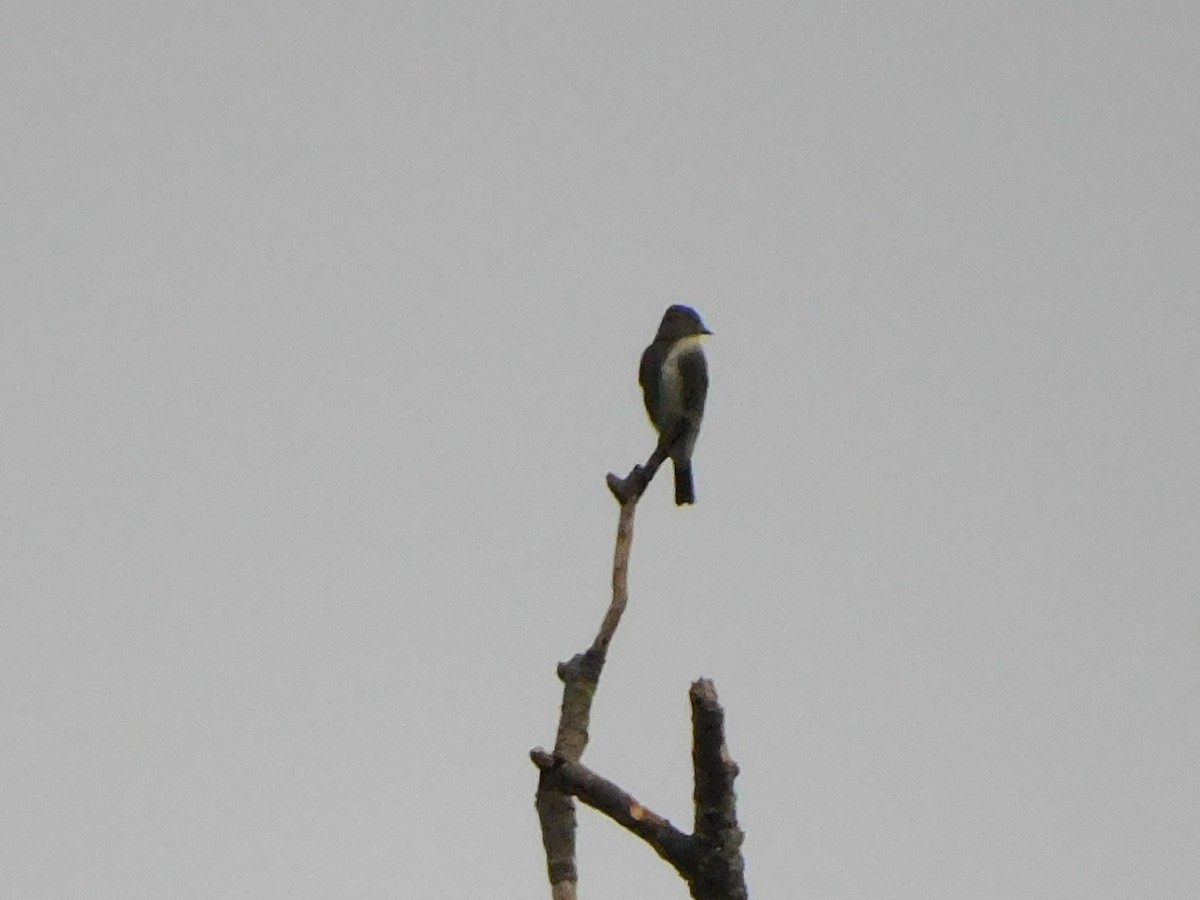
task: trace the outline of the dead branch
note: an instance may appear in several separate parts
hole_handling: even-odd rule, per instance
[[[744,900],[747,896],[741,847],[744,836],[737,824],[733,782],[739,769],[730,757],[725,743],[724,716],[711,681],[702,678],[691,685],[695,821],[693,834],[687,835],[614,784],[579,762],[588,743],[591,706],[607,654],[628,600],[628,566],[632,544],[634,512],[639,499],[668,454],[669,439],[660,442],[645,466],[636,466],[624,480],[610,473],[606,480],[620,507],[612,576],[612,599],[591,647],[556,668],[564,687],[554,751],[536,748],[529,753],[540,774],[535,802],[539,818],[553,900],[576,900],[577,864],[575,796],[645,841],[686,880],[696,900]]]

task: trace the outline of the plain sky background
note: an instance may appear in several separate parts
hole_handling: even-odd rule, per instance
[[[650,489],[637,516],[629,608],[600,687],[587,762],[678,823],[691,827],[687,684],[707,674],[726,705],[752,895],[763,898],[1188,898],[1200,895],[1200,10],[1194,2],[886,3],[61,3],[8,0],[0,11],[0,303],[0,898],[525,898],[547,896],[527,750],[552,743],[559,694],[554,665],[588,645],[606,605],[616,509],[602,482],[653,449],[636,382],[637,359],[669,302],[693,303],[711,326],[709,411],[696,452],[697,506],[676,510],[665,478]],[[685,887],[643,844],[581,810],[581,897],[685,897]]]

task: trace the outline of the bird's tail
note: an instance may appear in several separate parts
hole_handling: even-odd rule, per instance
[[[695,500],[694,486],[690,459],[686,460],[674,460],[675,505],[693,504]]]

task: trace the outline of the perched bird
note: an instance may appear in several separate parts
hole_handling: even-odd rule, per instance
[[[700,344],[701,336],[711,334],[694,309],[683,305],[673,305],[666,310],[654,339],[641,356],[639,377],[649,418],[659,434],[659,447],[673,460],[675,481],[675,504],[680,505],[695,503],[691,460],[704,409],[708,383],[706,360]]]

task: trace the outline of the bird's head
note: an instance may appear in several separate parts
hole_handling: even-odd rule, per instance
[[[676,304],[669,307],[666,311],[661,322],[656,336],[656,340],[674,341],[686,337],[713,334],[710,330],[706,328],[697,312],[690,307]]]

